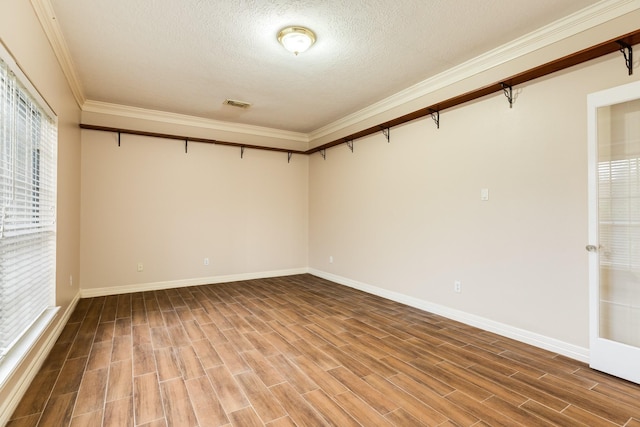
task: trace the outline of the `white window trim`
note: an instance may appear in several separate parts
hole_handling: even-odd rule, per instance
[[[31,325],[25,334],[13,345],[11,349],[4,357],[0,366],[0,389],[3,388],[25,359],[29,352],[33,348],[53,322],[60,308],[55,306],[55,292],[54,290],[50,305]],[[23,71],[1,39],[0,40],[0,57],[9,67],[23,86],[29,93],[49,117],[53,120],[56,127],[58,126],[58,118],[53,110]],[[57,211],[53,214],[57,217]]]
[[[58,124],[58,117],[57,115],[35,87],[23,71],[1,39],[0,40],[0,58],[7,64],[8,64],[12,71],[17,77],[22,85],[27,89],[31,96],[38,102],[40,106],[50,118],[54,120],[56,127]]]
[[[7,354],[0,365],[0,388],[2,388],[15,371],[17,367],[21,365],[28,353],[43,335],[46,330],[52,323],[61,307],[51,307],[42,313],[40,317],[35,321],[29,329],[16,343]]]

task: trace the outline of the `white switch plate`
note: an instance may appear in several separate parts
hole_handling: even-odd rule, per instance
[[[143,265],[140,261],[137,265],[137,270],[138,272],[142,272],[144,269]]]
[[[210,261],[208,257],[207,257],[205,258],[204,259],[203,264],[206,266],[210,265]]]
[[[481,201],[488,201],[489,199],[489,189],[487,188],[483,188],[482,190],[481,188],[481,193],[480,198],[481,196]]]

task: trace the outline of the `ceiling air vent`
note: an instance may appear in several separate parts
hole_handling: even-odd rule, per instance
[[[239,108],[248,109],[251,105],[250,103],[242,101],[229,99],[227,99],[222,103],[230,106]]]

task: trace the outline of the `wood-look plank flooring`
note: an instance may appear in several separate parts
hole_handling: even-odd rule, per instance
[[[310,275],[295,276],[82,299],[8,425],[12,427],[41,426],[188,426],[434,426],[640,426],[640,387],[589,369],[585,364],[407,306],[332,283]]]

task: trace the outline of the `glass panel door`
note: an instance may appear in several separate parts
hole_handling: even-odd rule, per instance
[[[589,95],[590,227],[590,244],[586,247],[590,252],[591,316],[590,364],[594,368],[640,383],[640,287],[640,82]]]

